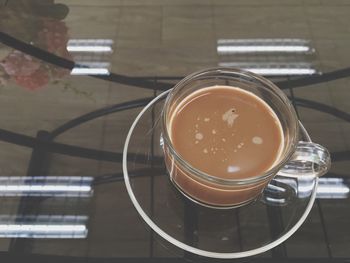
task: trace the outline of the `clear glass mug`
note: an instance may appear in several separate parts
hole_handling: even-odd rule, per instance
[[[330,153],[320,145],[311,142],[299,141],[299,133],[300,125],[293,106],[284,93],[270,81],[256,74],[238,69],[228,68],[213,68],[194,73],[181,80],[170,92],[166,99],[162,113],[162,130],[163,148],[166,166],[173,184],[189,199],[206,206],[218,208],[226,208],[244,205],[257,198],[276,174],[291,176],[320,176],[326,173],[330,167]],[[260,175],[254,177],[242,179],[224,179],[211,174],[207,174],[192,166],[175,151],[169,133],[169,119],[177,105],[185,98],[195,91],[214,85],[220,85],[231,86],[251,92],[265,101],[276,114],[282,126],[284,138],[283,150],[279,159],[272,168]]]

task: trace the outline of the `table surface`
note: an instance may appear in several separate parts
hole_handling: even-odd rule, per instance
[[[278,247],[247,260],[256,261],[278,261],[282,258],[292,262],[306,260],[316,262],[350,259],[350,198],[349,194],[350,146],[350,67],[350,2],[346,0],[138,0],[64,0],[60,1],[18,0],[0,0],[0,7],[0,187],[0,260],[10,259],[23,262],[23,258],[49,262],[86,262],[151,262],[165,260],[179,262],[204,260],[175,249],[171,245],[161,241],[140,218],[129,199],[123,180],[121,154],[127,133],[135,117],[151,98],[170,88],[184,76],[200,69],[221,66],[232,66],[258,70],[271,80],[278,83],[292,101],[300,118],[314,141],[328,148],[332,156],[332,169],[323,177],[326,183],[329,178],[335,178],[336,187],[325,186],[325,194],[319,194],[307,220],[293,236]],[[28,221],[48,225],[58,222],[83,226],[85,230],[69,236],[50,236],[50,232],[24,239],[25,230],[19,227]],[[31,187],[35,181],[45,180],[46,184],[78,187],[82,192],[67,191],[62,195],[21,190],[10,193],[5,186]],[[266,52],[255,51],[266,46],[275,47]],[[243,48],[240,53],[235,53],[236,46]],[[276,46],[286,47],[277,53]],[[253,46],[254,52],[249,52],[248,46]]]

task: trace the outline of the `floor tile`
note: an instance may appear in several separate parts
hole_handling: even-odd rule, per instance
[[[70,38],[75,39],[97,39],[101,38],[106,39],[113,39],[116,34],[118,28],[120,16],[120,8],[116,7],[106,6],[94,6],[93,8],[88,6],[83,6],[69,5],[69,12],[67,16],[63,21],[68,25]]]
[[[162,41],[164,47],[180,47],[183,49],[190,47],[200,47],[204,45],[214,48],[216,44],[216,40],[214,36],[213,27],[212,8],[205,6],[198,7],[196,6],[191,6],[185,9],[186,8],[175,6],[165,6],[163,9]]]
[[[95,189],[94,205],[95,209],[94,214],[90,221],[91,230],[89,240],[89,250],[88,255],[91,257],[148,257],[150,253],[149,248],[150,235],[148,230],[134,208],[126,191],[124,183],[120,182],[106,184],[99,186]]]
[[[159,47],[161,44],[161,36],[162,15],[162,11],[161,7],[128,7],[124,6],[121,11],[120,24],[119,29],[117,35],[117,47],[116,51],[117,53],[119,48],[133,48],[137,49],[141,47],[143,48],[150,47]]]
[[[333,107],[333,102],[331,98],[329,88],[327,84],[318,84],[304,87],[294,88],[293,90],[294,96],[296,100],[297,105],[297,110],[300,117],[303,122],[327,122],[325,121],[332,122],[338,122],[340,121],[337,117],[323,111],[322,106],[328,107]]]
[[[325,220],[325,224],[333,257],[349,257],[350,255],[348,248],[350,244],[350,232],[348,227],[349,217],[348,213],[349,199],[332,199],[330,200],[322,200],[321,205],[323,211],[323,215]],[[342,211],[341,213],[338,211]]]
[[[297,231],[297,232],[290,237],[286,242],[287,253],[288,257],[304,258],[321,257],[328,257],[327,249],[322,227],[320,216],[318,211],[317,204],[314,205],[308,217],[301,227]]]
[[[310,25],[310,29],[314,38],[321,39],[345,39],[349,40],[349,36],[350,30],[347,25],[349,24],[349,17],[348,15],[350,6],[333,6],[326,8],[319,6],[314,6],[306,9],[306,17]]]

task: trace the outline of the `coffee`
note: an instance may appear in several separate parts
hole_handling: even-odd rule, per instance
[[[170,116],[169,125],[169,134],[174,148],[181,157],[193,167],[209,175],[225,179],[241,179],[259,176],[275,165],[281,155],[283,142],[283,133],[281,125],[276,115],[267,103],[252,93],[238,88],[227,86],[211,86],[194,92],[179,103]]]

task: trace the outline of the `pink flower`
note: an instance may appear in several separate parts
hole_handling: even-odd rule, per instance
[[[19,51],[15,50],[16,51],[13,51],[0,63],[3,67],[7,74],[11,76],[26,76],[30,75],[40,68],[40,62],[37,60],[28,55],[26,55]]]
[[[38,32],[38,42],[44,44],[49,52],[51,52],[55,53],[59,50],[63,48],[66,49],[66,47],[68,40],[68,33],[67,35],[68,30],[64,22],[57,20],[46,18],[43,21],[43,28],[42,30]]]
[[[47,70],[42,67],[33,73],[33,74],[25,76],[21,75],[22,76],[14,76],[14,79],[17,84],[25,88],[33,91],[34,90],[40,89],[46,86],[49,82],[49,76],[47,72]]]

